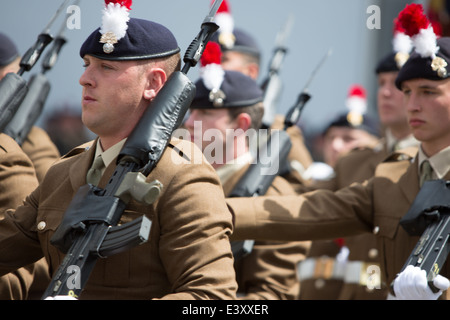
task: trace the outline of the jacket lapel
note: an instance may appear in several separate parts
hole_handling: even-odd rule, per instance
[[[407,199],[409,203],[413,203],[414,200],[420,189],[419,185],[418,168],[418,161],[416,156],[413,162],[408,168],[404,175],[400,178],[399,183],[400,188]]]

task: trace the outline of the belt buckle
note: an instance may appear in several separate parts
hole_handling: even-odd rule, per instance
[[[318,278],[329,279],[333,276],[334,259],[327,257],[321,257],[316,259],[316,262],[314,268],[314,278]]]
[[[365,286],[369,289],[381,288],[381,281],[380,268],[378,264],[373,262],[362,262],[361,265],[360,275],[359,279],[359,283],[361,286]]]

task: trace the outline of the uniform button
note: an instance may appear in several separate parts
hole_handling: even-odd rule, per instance
[[[40,221],[37,226],[37,229],[40,231],[44,230],[46,226],[46,222],[44,221]]]
[[[325,287],[325,283],[326,284],[324,279],[323,279],[320,278],[315,280],[314,285],[316,289],[323,289]]]
[[[375,248],[373,248],[369,250],[368,253],[369,258],[373,259],[377,257],[378,255],[378,250]]]
[[[373,230],[373,234],[378,234],[379,230],[379,226],[375,226]]]

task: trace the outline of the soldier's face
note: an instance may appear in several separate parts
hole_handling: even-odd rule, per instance
[[[424,79],[413,79],[402,82],[402,90],[404,94],[404,103],[408,113],[408,122],[416,139],[422,142],[423,149],[429,157],[450,145],[450,79],[435,81]]]
[[[407,114],[406,109],[403,104],[403,93],[395,85],[395,80],[399,72],[383,72],[378,75],[378,89],[377,94],[378,112],[381,123],[388,127],[401,125],[402,126],[407,125]]]
[[[373,145],[376,138],[363,130],[356,129],[345,127],[332,127],[327,130],[325,137],[324,135],[323,144],[323,153],[324,161],[332,167],[334,167],[339,158],[347,153],[351,150],[358,147]]]
[[[258,78],[259,72],[259,67],[256,63],[251,61],[242,54],[238,52],[230,51],[226,51],[222,53],[221,64],[222,68],[225,70],[238,71],[250,77],[255,80]]]
[[[233,158],[235,154],[234,151],[236,141],[234,138],[236,129],[238,129],[238,124],[236,119],[231,119],[228,110],[223,107],[218,109],[191,109],[188,119],[184,122],[184,127],[189,131],[191,139],[202,151],[207,159],[213,167],[217,168]]]
[[[111,135],[127,135],[135,125],[141,116],[143,112],[142,102],[146,84],[146,80],[136,62],[132,61],[111,61],[99,59],[88,55],[84,57],[85,70],[80,79],[79,83],[83,86],[82,95],[82,119],[84,124],[92,131],[100,136]]]

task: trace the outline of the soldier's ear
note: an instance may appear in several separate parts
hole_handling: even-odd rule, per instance
[[[152,69],[148,71],[146,78],[146,85],[143,94],[143,98],[147,100],[153,100],[161,89],[167,80],[167,76],[164,70],[160,68],[152,68]]]
[[[248,130],[250,128],[252,120],[251,119],[250,115],[247,113],[240,113],[236,118],[235,122],[236,121],[238,128],[242,129],[244,132]]]

